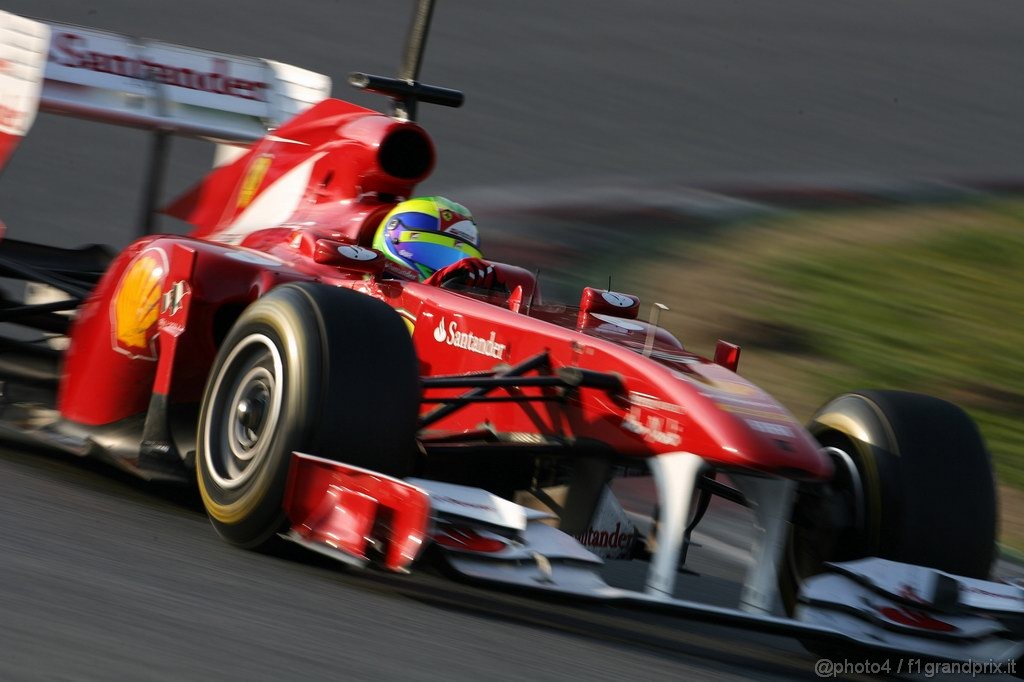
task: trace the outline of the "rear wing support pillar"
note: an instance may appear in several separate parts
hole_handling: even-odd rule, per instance
[[[152,134],[148,163],[148,167],[143,194],[143,202],[139,222],[142,235],[150,234],[156,232],[161,204],[161,191],[166,173],[168,155],[170,150],[171,133],[159,130]]]
[[[141,236],[154,233],[157,227],[161,205],[160,197],[166,171],[172,131],[164,127],[157,127],[152,134],[141,211],[139,221]],[[159,117],[166,118],[169,109],[166,88],[150,80],[155,92],[155,104]]]

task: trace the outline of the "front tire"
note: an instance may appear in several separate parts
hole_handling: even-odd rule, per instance
[[[996,486],[990,458],[976,425],[960,407],[933,397],[900,391],[861,391],[837,397],[817,411],[808,428],[823,447],[833,448],[838,474],[835,483],[802,492],[794,509],[793,527],[780,580],[784,600],[791,611],[801,581],[820,571],[824,561],[845,561],[871,556],[934,568],[965,577],[987,578],[995,556],[997,528]]]
[[[302,451],[400,477],[412,474],[417,454],[415,437],[419,402],[418,362],[403,320],[385,304],[370,297],[344,289],[304,283],[279,286],[247,308],[227,335],[213,364],[202,403],[198,431],[196,465],[200,493],[214,528],[230,543],[255,549],[270,543],[285,522],[282,504],[291,452]]]

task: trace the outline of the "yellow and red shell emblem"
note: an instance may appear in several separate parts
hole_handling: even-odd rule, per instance
[[[162,287],[168,271],[165,252],[157,249],[149,249],[137,256],[124,272],[113,297],[112,306],[112,334],[115,349],[134,358],[156,360],[155,341]]]
[[[247,169],[238,193],[237,207],[242,210],[251,204],[264,180],[273,160],[273,155],[265,154],[254,158]]]

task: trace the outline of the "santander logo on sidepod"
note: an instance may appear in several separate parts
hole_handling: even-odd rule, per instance
[[[507,345],[496,341],[496,333],[491,331],[488,338],[477,336],[471,332],[463,332],[458,330],[458,322],[453,320],[446,326],[446,321],[443,316],[433,332],[435,341],[475,353],[500,360],[504,357]]]

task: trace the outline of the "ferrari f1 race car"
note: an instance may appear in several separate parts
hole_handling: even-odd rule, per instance
[[[31,20],[0,12],[0,165],[4,165],[40,110],[153,130],[149,208],[156,206],[163,146],[172,133],[206,139],[218,145],[216,169],[165,211],[194,225],[189,236],[146,235],[114,256],[101,248],[63,249],[7,240],[0,244],[0,276],[27,282],[25,299],[0,299],[2,393],[0,431],[5,435],[100,459],[145,478],[196,485],[212,525],[225,540],[246,549],[291,542],[357,567],[404,573],[435,560],[460,578],[551,596],[605,602],[798,638],[808,645],[951,661],[1016,660],[1024,653],[1024,591],[1015,583],[989,580],[995,556],[996,498],[991,462],[977,428],[960,408],[936,398],[896,391],[849,392],[828,402],[802,427],[773,397],[737,373],[740,348],[721,340],[708,360],[643,315],[637,296],[587,287],[573,306],[543,299],[535,272],[499,262],[426,279],[397,275],[372,239],[381,221],[429,175],[434,164],[434,142],[415,121],[417,104],[461,105],[461,92],[421,83],[418,75],[433,3],[417,4],[399,77],[352,74],[351,84],[391,98],[389,114],[330,98],[328,78],[278,62],[220,54],[76,26]],[[748,507],[755,521],[751,562],[736,607],[703,604],[680,596],[676,582],[713,497]],[[649,477],[658,504],[647,523],[625,512],[611,490],[625,477]],[[606,562],[648,562],[643,589],[614,588],[602,574]]]

